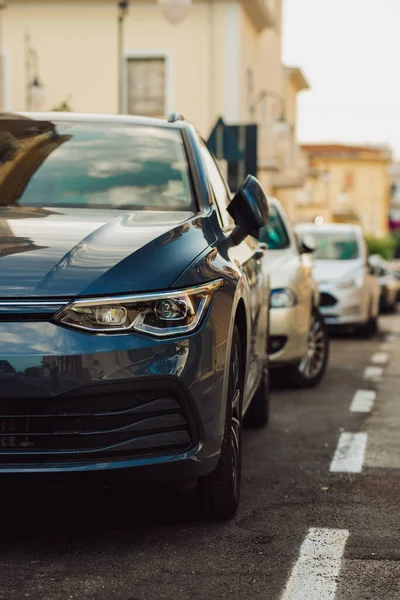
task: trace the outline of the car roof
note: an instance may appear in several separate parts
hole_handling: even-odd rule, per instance
[[[362,230],[359,225],[349,224],[339,224],[333,223],[321,224],[321,225],[313,223],[301,223],[296,225],[296,230],[301,231],[306,231],[315,232],[319,231],[323,233],[333,233],[337,232],[348,233],[362,234]]]
[[[58,112],[55,111],[51,112],[33,112],[1,113],[0,120],[5,119],[14,118],[19,116],[42,121],[60,121],[92,123],[122,124],[131,125],[153,126],[169,128],[182,128],[186,127],[190,124],[182,118],[171,121],[167,118],[156,118],[128,115],[117,115],[102,113],[88,113]]]

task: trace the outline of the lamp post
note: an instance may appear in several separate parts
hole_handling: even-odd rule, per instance
[[[39,74],[39,65],[37,52],[31,45],[30,35],[27,33],[25,36],[26,71],[26,107],[28,111],[33,110],[39,110],[43,108],[45,96],[45,91],[43,86],[40,81]]]
[[[120,114],[124,113],[123,112],[123,77],[124,55],[124,25],[126,17],[128,13],[129,7],[129,0],[118,0],[118,28],[117,35],[118,57],[118,109]]]
[[[284,100],[282,96],[275,92],[268,90],[262,90],[252,103],[250,107],[250,113],[252,121],[255,117],[255,113],[257,105],[264,100],[268,100],[268,98],[272,98],[279,101],[281,108],[281,114],[278,120],[276,120],[273,126],[273,129],[276,134],[280,136],[283,136],[288,134],[290,130],[290,126],[285,117],[285,111]]]

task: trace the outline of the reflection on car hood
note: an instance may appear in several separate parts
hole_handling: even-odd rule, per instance
[[[353,276],[356,270],[362,268],[363,264],[362,259],[358,259],[354,260],[340,260],[336,261],[332,260],[315,260],[314,276],[318,282],[331,282]]]
[[[170,286],[183,269],[214,241],[206,219],[201,219],[188,212],[128,211],[84,209],[44,209],[40,208],[0,207],[0,298],[65,297],[80,295],[94,295],[159,290]]]

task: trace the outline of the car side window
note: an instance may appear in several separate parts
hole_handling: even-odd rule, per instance
[[[227,208],[230,202],[230,198],[227,186],[221,174],[214,158],[202,140],[201,142],[201,146],[203,157],[205,161],[207,172],[211,185],[214,196],[221,219],[223,227],[228,229],[234,227],[234,222],[232,218],[228,213]]]
[[[279,250],[287,248],[290,246],[290,239],[284,222],[275,206],[271,205],[270,208],[270,216],[268,224],[261,229],[259,241],[267,244],[269,249],[274,250]]]

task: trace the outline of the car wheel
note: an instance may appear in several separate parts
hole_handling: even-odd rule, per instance
[[[263,373],[260,383],[254,395],[250,405],[245,415],[243,423],[245,427],[254,429],[267,427],[269,421],[270,407],[270,390],[269,371],[268,366],[266,366]]]
[[[390,307],[389,299],[388,294],[387,292],[383,292],[380,303],[380,312],[383,314],[387,314],[391,312]]]
[[[202,515],[207,519],[218,520],[226,520],[232,518],[235,514],[239,503],[241,482],[241,454],[242,420],[243,368],[240,338],[237,326],[234,327],[229,373],[228,400],[226,410],[225,430],[221,448],[221,453],[218,465],[214,471],[205,477],[201,478],[198,483],[198,490],[200,498]]]
[[[293,366],[288,369],[288,375],[291,381],[296,387],[305,388],[313,387],[319,383],[325,374],[329,356],[329,338],[328,331],[322,316],[317,309],[313,309],[310,325],[306,355],[298,365]]]
[[[368,339],[378,334],[378,330],[379,332],[378,318],[377,316],[373,317],[373,315],[365,324],[360,326],[359,328],[359,332],[361,336]]]

